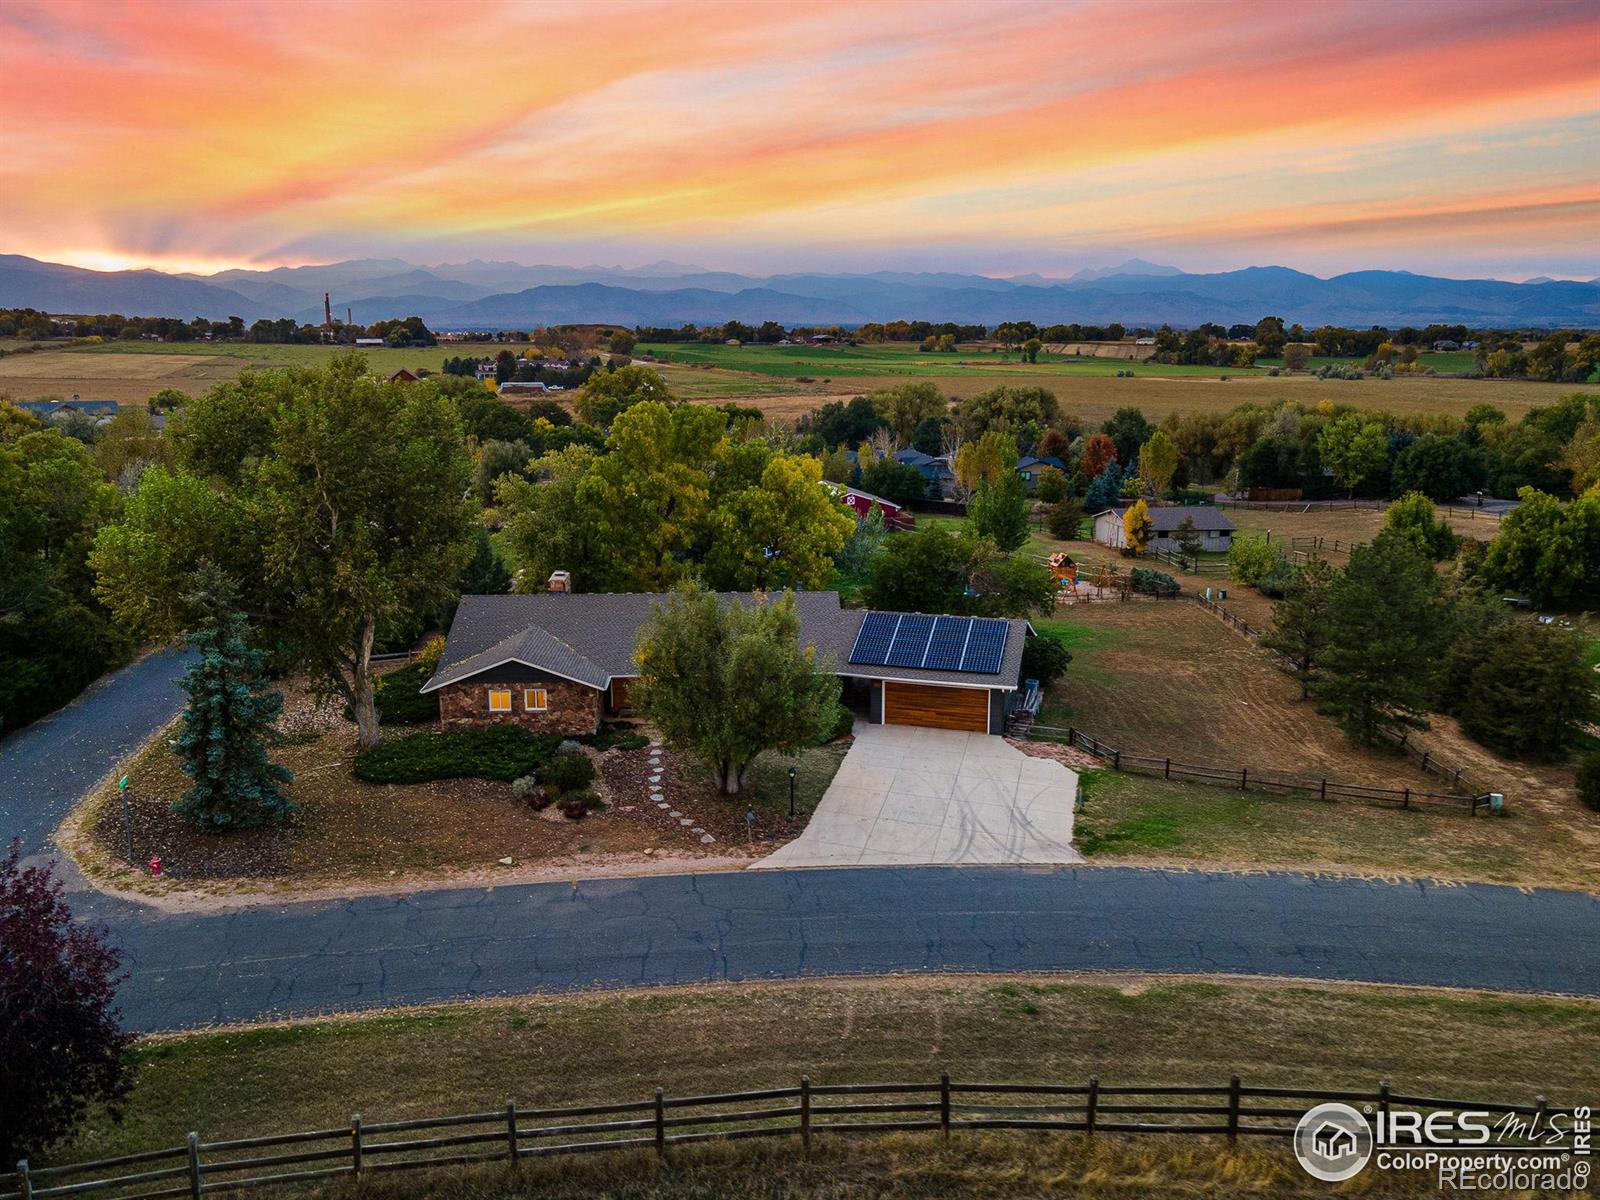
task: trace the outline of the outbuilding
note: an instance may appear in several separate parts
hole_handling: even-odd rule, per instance
[[[1231,546],[1231,538],[1237,527],[1215,507],[1207,505],[1151,506],[1149,512],[1152,524],[1152,536],[1149,548],[1170,551],[1178,550],[1177,531],[1185,519],[1191,520],[1201,548],[1205,552],[1226,552]],[[1094,518],[1093,535],[1095,542],[1115,548],[1121,548],[1126,544],[1124,518],[1128,504],[1099,512]]]

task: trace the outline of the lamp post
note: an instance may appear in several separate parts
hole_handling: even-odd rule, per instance
[[[791,766],[788,770],[789,782],[789,816],[792,820],[796,815],[796,806],[795,796],[796,778],[797,772],[795,767]]]

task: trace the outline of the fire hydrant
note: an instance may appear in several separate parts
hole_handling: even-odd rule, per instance
[[[152,877],[162,877],[163,873],[160,855],[154,855],[149,862],[149,866]]]

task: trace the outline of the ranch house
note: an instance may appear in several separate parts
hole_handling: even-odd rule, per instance
[[[1175,552],[1178,548],[1176,536],[1179,526],[1186,517],[1192,521],[1204,552],[1225,552],[1230,548],[1232,535],[1236,527],[1228,518],[1212,506],[1156,506],[1149,509],[1153,529],[1149,548]],[[1120,548],[1125,546],[1124,515],[1129,505],[1108,509],[1094,516],[1093,540],[1109,547]]]
[[[639,630],[666,597],[665,593],[582,594],[553,590],[530,595],[467,595],[461,599],[435,674],[420,690],[438,694],[442,727],[463,728],[513,722],[534,731],[575,735],[595,733],[606,718],[630,715],[629,686],[639,676],[634,656]],[[1034,632],[1027,621],[845,609],[835,592],[797,592],[801,643],[817,648],[818,658],[842,678],[844,701],[870,722],[999,733],[1017,698],[1024,640]],[[767,597],[754,594],[723,594],[723,602],[766,603]]]

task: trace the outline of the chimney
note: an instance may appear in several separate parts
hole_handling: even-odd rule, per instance
[[[550,576],[547,585],[547,592],[554,592],[568,593],[571,591],[571,581],[570,572],[563,570],[555,570]]]
[[[325,302],[325,325],[332,326],[331,305],[331,300],[329,292],[325,292],[324,300]]]

